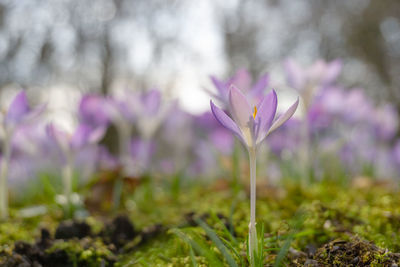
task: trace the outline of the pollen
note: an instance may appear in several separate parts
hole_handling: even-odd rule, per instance
[[[257,114],[257,109],[255,105],[254,108],[253,116],[254,120]]]

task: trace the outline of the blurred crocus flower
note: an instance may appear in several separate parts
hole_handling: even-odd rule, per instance
[[[288,59],[285,63],[285,67],[287,78],[289,85],[300,92],[306,90],[308,86],[320,86],[324,87],[333,84],[336,80],[340,73],[342,68],[342,64],[340,60],[335,60],[330,62],[326,62],[322,60],[317,61],[308,68],[304,68],[298,65],[294,60]]]
[[[163,120],[167,115],[166,109],[164,107],[161,103],[161,93],[157,90],[154,89],[147,92],[139,93],[128,91],[124,91],[122,97],[109,98],[107,102],[106,109],[110,119],[116,127],[119,137],[119,157],[123,165],[127,165],[130,161],[131,156],[130,149],[130,144],[134,125],[139,133],[141,139],[150,141]]]
[[[250,103],[255,104],[262,100],[269,83],[269,75],[265,74],[259,78],[259,80],[254,84],[252,84],[252,79],[251,75],[247,70],[243,69],[239,69],[233,76],[226,81],[222,81],[213,76],[210,77],[212,82],[217,90],[217,93],[207,90],[210,95],[215,99],[219,101],[225,107],[229,107],[229,92],[232,85],[240,89],[247,96]]]
[[[103,127],[93,128],[89,126],[83,124],[79,125],[73,133],[69,133],[56,128],[53,124],[49,124],[46,129],[48,137],[58,146],[62,154],[62,159],[64,162],[63,173],[63,177],[64,195],[67,199],[67,203],[70,204],[71,202],[72,185],[72,181],[75,159],[79,151],[83,149],[88,146],[95,144],[102,138],[105,132],[105,128]]]
[[[168,115],[169,107],[166,105],[162,104],[161,100],[162,96],[160,91],[153,88],[152,90],[138,94],[136,97],[132,99],[132,105],[136,115],[136,125],[139,132],[141,138],[149,140],[153,137],[155,133],[158,129],[163,121]]]
[[[102,96],[93,94],[87,94],[82,97],[79,106],[78,110],[78,114],[80,122],[86,125],[89,125],[93,127],[104,126],[109,123],[109,117],[106,111],[105,105],[106,100]]]
[[[289,59],[285,62],[284,66],[289,86],[290,86],[298,91],[303,99],[306,110],[308,110],[309,107],[318,90],[325,88],[333,84],[336,80],[340,73],[342,68],[342,64],[340,60],[335,60],[330,62],[326,62],[322,60],[317,61],[309,67],[307,68],[298,65],[295,61]]]
[[[392,152],[394,160],[394,162],[395,162],[397,166],[399,171],[400,171],[400,140],[397,140],[395,144]]]
[[[277,97],[276,93],[273,89],[258,105],[251,107],[245,95],[240,90],[233,86],[232,86],[229,93],[229,109],[231,112],[233,120],[222,110],[216,106],[210,100],[211,109],[216,119],[226,128],[232,132],[245,144],[247,148],[255,148],[264,140],[266,136],[275,130],[289,119],[290,119],[296,110],[299,102],[298,100],[284,113],[279,118],[274,121],[277,108]]]
[[[45,105],[43,105],[33,109],[29,106],[28,100],[24,91],[20,91],[12,101],[8,109],[2,117],[1,128],[1,133],[3,138],[2,143],[1,173],[0,176],[0,218],[4,219],[8,217],[8,193],[7,178],[12,149],[11,143],[15,133],[18,128],[33,122],[45,109]]]
[[[126,167],[127,174],[131,176],[138,176],[142,175],[150,170],[151,162],[156,149],[156,143],[151,140],[144,140],[136,138],[131,141],[130,151],[131,155],[129,164]]]
[[[377,108],[373,116],[373,123],[375,132],[378,139],[385,141],[389,141],[395,136],[399,126],[399,119],[396,111],[394,107],[388,104],[381,107]]]

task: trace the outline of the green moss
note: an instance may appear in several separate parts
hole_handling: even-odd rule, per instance
[[[324,247],[335,240],[354,243],[355,237],[371,242],[380,248],[395,252],[400,252],[400,196],[397,186],[365,180],[360,184],[337,183],[333,180],[305,186],[299,183],[286,182],[280,187],[258,186],[257,223],[265,225],[266,241],[266,249],[268,249],[268,264],[272,264],[277,254],[290,238],[290,248],[303,253],[309,246],[319,249],[319,260],[323,262],[327,260],[337,264],[345,260],[341,255],[332,259]],[[222,213],[233,223],[237,239],[240,245],[235,247],[242,253],[244,252],[244,243],[247,236],[249,213],[249,194],[243,190],[237,196],[227,187],[218,188],[214,185],[194,184],[180,189],[181,194],[175,195],[168,191],[168,187],[156,182],[150,199],[145,187],[138,187],[135,192],[126,198],[125,210],[138,230],[150,225],[160,223],[169,228],[177,227],[186,231],[188,225],[183,215],[189,212],[214,214]],[[118,261],[119,266],[134,264],[141,266],[190,266],[189,246],[174,234],[163,234],[130,252],[119,256]],[[84,261],[95,266],[102,259],[110,257],[111,250],[99,241],[89,245],[76,240],[66,242],[57,242],[51,249],[65,249],[74,262]],[[39,221],[14,220],[0,225],[0,244],[12,244],[14,240],[33,241],[39,234]],[[364,252],[360,254],[360,262],[368,262],[373,266],[387,261],[393,256],[367,245]],[[206,221],[219,235],[224,235],[219,221],[210,218]],[[91,217],[87,220],[96,232],[100,231],[104,221]],[[208,265],[203,257],[195,256],[199,265]],[[211,248],[216,249],[200,230],[200,234]],[[292,256],[288,253],[286,263],[297,261]]]
[[[91,267],[100,266],[104,263],[107,267],[109,263],[115,260],[114,254],[110,250],[110,248],[103,244],[100,239],[85,238],[80,240],[56,241],[50,248],[46,250],[46,253],[50,254],[62,251],[66,252],[71,263],[75,266],[87,266]]]

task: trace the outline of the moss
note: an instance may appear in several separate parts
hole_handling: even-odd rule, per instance
[[[318,250],[318,261],[340,264],[347,260],[345,256],[339,254],[332,258],[331,248],[332,242],[339,240],[346,243],[345,249],[349,249],[356,243],[360,245],[362,253],[358,256],[361,263],[379,264],[392,260],[394,254],[386,253],[385,250],[396,252],[400,251],[400,195],[396,185],[368,180],[364,180],[360,183],[346,184],[331,180],[305,186],[299,183],[285,182],[280,188],[263,185],[258,186],[257,215],[258,224],[264,224],[268,251],[268,264],[272,263],[287,240],[290,239],[290,250],[286,258],[286,263],[302,262],[311,251]],[[156,184],[151,198],[146,197],[145,187],[138,187],[134,193],[126,198],[126,211],[135,225],[139,229],[158,223],[168,228],[176,227],[187,229],[186,213],[193,212],[197,214],[207,213],[212,214],[222,213],[233,223],[237,239],[239,243],[238,250],[243,252],[248,229],[249,207],[248,191],[243,190],[237,195],[228,189],[199,183],[182,188],[179,196],[173,195],[161,184]],[[171,234],[164,234],[150,240],[145,244],[119,256],[117,266],[134,263],[145,267],[148,262],[153,266],[188,266],[189,247],[180,238]],[[82,262],[97,265],[101,259],[110,257],[112,251],[98,240],[90,244],[76,240],[65,242],[56,242],[51,250],[66,250],[70,259],[77,263]],[[0,224],[0,244],[7,245],[3,250],[7,250],[15,240],[33,241],[39,234],[39,226],[44,222],[15,219],[7,223]],[[96,233],[102,228],[103,221],[90,216],[87,220]],[[220,222],[210,217],[206,222],[219,233],[223,235]],[[57,219],[48,218],[49,229],[53,232]],[[199,265],[207,265],[204,258],[197,256]],[[215,249],[204,234],[200,233],[211,249]],[[293,251],[299,251],[296,259],[291,256]],[[354,239],[355,237],[366,241],[369,245]]]
[[[69,261],[75,266],[111,266],[116,259],[113,253],[108,246],[104,245],[100,239],[83,238],[85,239],[77,240],[62,241],[60,240],[56,241],[50,248],[46,250],[46,253],[50,255],[58,253],[61,251],[65,252],[68,256]]]

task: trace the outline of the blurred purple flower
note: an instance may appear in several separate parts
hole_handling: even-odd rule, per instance
[[[283,114],[276,120],[274,122],[277,106],[277,97],[275,92],[273,89],[257,106],[251,107],[245,96],[236,88],[232,86],[229,93],[229,107],[234,121],[223,111],[214,105],[214,103],[210,100],[211,109],[216,119],[225,127],[231,131],[245,144],[247,148],[255,147],[263,141],[266,136],[287,121],[293,115],[297,108],[299,101],[298,100]]]
[[[79,109],[78,113],[79,119],[82,124],[89,125],[92,127],[105,126],[109,123],[109,118],[106,109],[106,100],[102,96],[93,94],[87,94],[82,97],[79,105]]]
[[[73,153],[86,146],[97,143],[103,136],[105,132],[105,128],[103,127],[93,128],[89,126],[82,124],[77,127],[75,131],[71,134],[56,128],[53,124],[49,124],[46,128],[47,135],[55,142],[64,153]]]
[[[399,119],[396,111],[394,107],[388,104],[383,106],[376,109],[373,115],[373,122],[375,133],[378,139],[385,141],[389,141],[394,138],[398,129],[399,123]]]
[[[34,109],[30,108],[25,92],[21,90],[12,101],[3,119],[1,126],[1,131],[3,135],[2,146],[2,150],[0,182],[0,220],[8,217],[8,188],[7,184],[8,180],[8,173],[12,152],[12,143],[16,130],[21,127],[33,122],[45,109],[45,104]]]
[[[397,165],[399,172],[400,170],[400,140],[397,140],[395,144],[392,152],[394,160],[394,161]]]
[[[225,129],[216,129],[210,133],[210,137],[209,137],[214,146],[225,155],[231,155],[233,151],[234,145],[234,137]]]
[[[222,81],[211,75],[211,80],[217,90],[217,94],[208,90],[207,91],[212,97],[217,100],[226,107],[230,106],[229,105],[229,92],[232,85],[240,89],[248,98],[250,104],[254,105],[260,102],[264,95],[265,91],[268,86],[269,82],[269,75],[265,74],[259,78],[259,80],[252,86],[252,78],[250,74],[247,70],[243,69],[239,69],[234,76],[230,78],[226,81]]]
[[[152,158],[156,150],[156,145],[153,141],[149,140],[143,140],[136,138],[131,141],[130,153],[131,151],[131,159],[130,157],[131,163],[128,167],[129,171],[129,175],[137,176],[149,172],[152,161]]]
[[[289,85],[300,92],[307,90],[307,87],[325,87],[333,84],[336,80],[340,73],[342,68],[342,64],[340,60],[335,60],[330,62],[326,62],[322,60],[318,60],[309,67],[308,68],[304,68],[298,65],[294,60],[288,59],[284,65]]]
[[[11,103],[5,115],[3,122],[3,127],[7,132],[12,131],[18,126],[33,122],[45,109],[46,105],[41,105],[33,109],[29,105],[28,100],[24,91],[20,91],[15,97]]]

